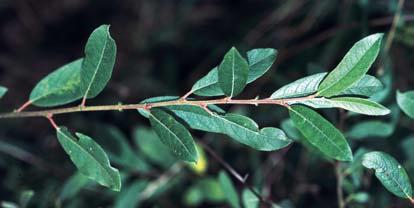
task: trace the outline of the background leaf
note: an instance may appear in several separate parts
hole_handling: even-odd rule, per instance
[[[0,98],[2,98],[6,93],[8,89],[6,87],[0,86]]]
[[[172,116],[160,109],[155,108],[150,110],[149,118],[151,125],[159,137],[162,143],[167,146],[171,153],[180,159],[185,161],[192,162],[197,162],[198,158],[197,151],[192,136],[184,126],[175,120]]]
[[[404,93],[397,91],[396,97],[398,105],[404,113],[410,117],[410,118],[414,119],[414,91],[408,91]]]
[[[249,71],[249,66],[247,62],[240,54],[237,49],[233,47],[227,52],[222,61],[219,67],[218,72],[218,78],[219,84],[222,90],[227,96],[232,97],[237,96],[244,88],[247,83],[247,79]]]
[[[369,69],[376,58],[379,52],[383,34],[377,33],[364,38],[356,43],[354,45],[347,53],[341,61],[334,70],[330,72],[327,76],[321,83],[318,89],[318,95],[328,97],[336,95],[340,93],[360,80],[366,73]]]
[[[292,106],[289,111],[290,116],[293,121],[295,125],[308,141],[328,156],[338,160],[347,161],[352,161],[352,152],[346,140],[340,131],[335,128],[331,123],[321,116],[316,112],[308,108],[301,106]]]
[[[84,60],[82,64],[81,79],[81,88],[83,93],[83,97],[88,98],[93,98],[97,96],[104,88],[108,82],[111,77],[113,68],[115,63],[116,53],[116,44],[110,35],[109,30],[109,25],[102,25],[93,31],[89,38],[87,43],[85,47],[85,55]]]
[[[366,168],[375,170],[375,174],[376,176],[384,186],[388,190],[395,195],[404,198],[412,198],[412,189],[410,181],[406,172],[404,168],[391,156],[383,152],[374,151],[376,152],[371,152],[364,155],[363,158],[362,163]]]
[[[48,107],[61,105],[69,103],[77,100],[81,98],[82,94],[80,90],[80,74],[82,67],[82,63],[83,59],[78,59],[63,66],[57,69],[45,77],[39,82],[37,84],[32,91],[29,99],[33,104],[37,106]]]
[[[116,199],[114,203],[114,208],[139,207],[138,205],[140,204],[141,200],[141,194],[143,190],[147,187],[148,183],[148,181],[142,180],[137,180],[123,189],[120,193]]]
[[[252,191],[248,189],[244,189],[242,193],[242,198],[243,204],[245,208],[257,208],[259,205],[260,200],[259,199]]]
[[[70,134],[66,127],[59,127],[57,130],[57,135],[59,143],[61,144],[63,148],[77,168],[78,168],[79,172],[102,185],[107,187],[115,191],[119,191],[121,187],[120,175],[118,170],[110,166],[109,160],[107,156],[101,147],[89,137],[80,133],[76,133],[76,136],[80,139],[77,139]]]
[[[240,208],[240,202],[238,194],[231,179],[226,172],[222,171],[219,174],[219,182],[228,202],[231,206],[233,208]]]

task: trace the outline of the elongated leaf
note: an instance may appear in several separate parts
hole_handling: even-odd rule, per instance
[[[139,193],[141,193],[144,191],[148,184],[148,182],[144,180],[137,180],[123,189],[123,191],[119,194],[114,203],[114,208],[122,208],[131,207],[129,208],[138,207],[141,201],[142,201],[141,196]]]
[[[172,116],[160,109],[155,108],[150,111],[149,118],[151,125],[159,137],[162,143],[168,147],[173,155],[182,160],[190,162],[197,162],[198,156],[195,144],[191,135],[185,127],[174,119]]]
[[[362,79],[349,87],[337,95],[353,95],[369,97],[382,90],[383,89],[383,85],[380,80],[370,75],[364,75]]]
[[[80,190],[91,182],[86,176],[78,172],[77,172],[69,178],[65,183],[62,188],[59,195],[59,199],[62,201],[64,201],[73,197],[80,192]]]
[[[222,61],[219,67],[218,74],[218,78],[219,84],[222,90],[227,96],[232,97],[237,96],[244,88],[247,83],[247,79],[249,71],[249,67],[247,62],[239,53],[236,48],[233,47],[227,52]]]
[[[80,90],[80,72],[82,68],[82,63],[83,59],[78,59],[59,68],[47,76],[42,79],[34,88],[31,93],[29,98],[33,105],[45,107],[56,106],[66,104],[77,100],[81,98],[82,94]]]
[[[282,87],[273,93],[270,97],[272,99],[288,98],[305,96],[308,95],[312,94],[316,92],[320,83],[327,73],[320,73],[302,78],[295,81]]]
[[[223,171],[222,170],[219,174],[219,182],[228,202],[231,206],[233,208],[239,208],[240,206],[240,202],[238,194],[235,188],[233,183],[228,175],[228,174]]]
[[[277,55],[277,50],[269,48],[263,49],[254,49],[247,52],[249,68],[248,74],[247,83],[251,83],[260,77],[269,70],[275,59]],[[206,75],[195,83],[192,88],[192,92],[197,95],[202,96],[219,96],[224,95],[223,91],[222,91],[218,82],[218,67],[215,67]]]
[[[338,160],[345,161],[352,161],[352,152],[346,140],[340,131],[335,128],[331,123],[321,116],[316,112],[306,107],[302,106],[292,106],[289,110],[289,114],[295,125],[308,141],[315,146],[325,154],[330,157]]]
[[[390,136],[394,131],[394,125],[389,123],[384,122],[380,120],[376,120],[372,121],[366,121],[360,122],[351,127],[347,133],[346,134],[347,137],[358,140],[361,139],[374,137],[375,138],[386,138]]]
[[[6,87],[0,86],[0,98],[1,98],[5,95],[8,90]]]
[[[406,198],[412,198],[412,189],[410,181],[408,176],[404,168],[391,156],[383,152],[375,151],[365,154],[363,157],[362,163],[366,168],[375,170],[375,174],[376,176],[387,190],[399,197]]]
[[[121,186],[121,182],[120,175],[118,170],[110,166],[109,160],[107,156],[101,147],[89,137],[80,133],[76,133],[76,135],[79,139],[73,137],[66,127],[59,127],[57,130],[57,135],[59,143],[60,143],[65,151],[70,157],[72,161],[78,169],[80,173],[97,182],[102,185],[107,187],[115,191],[120,191]]]
[[[218,133],[222,133],[227,135],[239,142],[249,146],[257,150],[266,151],[271,151],[283,148],[290,144],[293,141],[286,137],[284,132],[279,129],[271,127],[267,127],[260,130],[255,122],[249,118],[238,114],[227,114],[223,116],[216,114],[211,114],[207,112],[202,108],[197,106],[183,105],[178,106],[171,106],[167,108],[173,112],[178,117],[187,123],[191,128],[204,131]]]
[[[374,34],[364,38],[356,43],[354,45],[347,53],[341,61],[333,71],[329,73],[325,79],[323,80],[318,89],[318,94],[322,96],[328,97],[332,96],[337,95],[345,90],[351,86],[355,83],[362,79],[371,66],[375,60],[379,52],[383,34]]]
[[[403,112],[411,118],[414,119],[414,91],[410,91],[403,93],[399,91],[397,91],[396,97],[398,105]]]
[[[156,164],[166,168],[172,165],[176,161],[175,157],[171,155],[168,149],[160,140],[154,131],[148,128],[139,127],[134,130],[134,140],[136,145],[146,158],[152,162]]]
[[[104,88],[108,82],[111,77],[113,68],[115,63],[116,53],[116,44],[110,35],[109,30],[109,25],[102,25],[93,31],[89,38],[85,48],[85,57],[82,65],[81,76],[81,88],[83,93],[83,97],[88,98],[93,98],[97,96]]]
[[[270,98],[273,99],[299,97],[313,94],[317,92],[318,87],[323,79],[327,73],[320,73],[312,75],[297,80],[293,82],[282,87],[273,93]],[[383,88],[382,84],[379,80],[374,77],[369,75],[365,75],[362,79],[337,95],[352,95],[363,96],[368,97],[374,94]]]
[[[243,204],[245,208],[255,208],[259,207],[259,204],[260,200],[252,191],[248,189],[244,189],[242,193],[242,198]]]
[[[277,50],[270,48],[262,48],[260,49],[254,49],[247,52],[247,57],[249,65],[249,71],[248,76],[247,83],[250,83],[254,81],[264,75],[270,68],[274,62],[276,58],[277,54]]]
[[[354,112],[367,115],[386,115],[390,113],[389,109],[373,101],[366,99],[354,97],[338,97],[329,99],[323,98],[315,98],[303,101],[294,102],[290,104],[298,104],[298,103],[306,105],[315,108],[340,108]]]

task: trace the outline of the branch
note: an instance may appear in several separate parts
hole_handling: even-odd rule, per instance
[[[9,118],[41,117],[48,117],[59,114],[63,114],[80,112],[97,111],[116,111],[129,110],[144,109],[148,110],[153,107],[160,107],[182,105],[206,106],[215,104],[218,105],[232,104],[251,105],[276,105],[287,106],[289,102],[300,101],[311,99],[315,97],[314,94],[310,96],[284,99],[275,99],[275,100],[267,98],[265,99],[228,99],[227,97],[219,99],[207,100],[189,100],[181,99],[169,101],[164,101],[152,103],[113,105],[89,106],[79,106],[38,111],[13,112],[0,114],[0,119]]]

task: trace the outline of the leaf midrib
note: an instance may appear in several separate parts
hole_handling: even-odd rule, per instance
[[[97,70],[95,70],[87,89],[85,92],[84,98],[87,98],[88,95],[93,82],[94,82],[97,72],[98,73],[100,65],[101,65],[104,54],[105,53],[108,42],[108,33],[107,35],[106,33],[105,40],[105,41],[103,49],[96,68],[95,69]],[[107,33],[107,31],[105,32]]]
[[[84,148],[71,138],[67,136],[64,132],[63,133],[59,127],[57,130],[60,133],[76,146],[83,152],[95,161],[104,171],[110,179],[112,182],[111,186],[115,186],[113,185],[117,183],[113,180],[113,179],[109,171],[110,170],[107,170],[106,166],[104,166],[100,163],[101,162],[94,157],[93,157],[91,153],[90,153],[86,150]],[[110,167],[109,165],[108,168],[112,169],[111,165]],[[69,157],[71,156],[69,153]],[[79,138],[78,139],[79,141]]]
[[[329,139],[329,136],[328,136],[316,126],[305,117],[300,114],[300,113],[296,111],[292,108],[291,109],[291,110],[306,121],[312,126],[325,137],[326,137],[327,140],[331,143],[341,152],[346,155],[346,152],[342,151],[342,150],[336,143]]]
[[[184,143],[180,140],[178,136],[173,132],[165,125],[151,113],[148,115],[150,116],[169,132],[175,137],[173,138],[177,138],[175,139],[179,141],[179,143],[181,143],[184,147],[184,148],[188,153],[188,155],[192,155],[191,152]]]

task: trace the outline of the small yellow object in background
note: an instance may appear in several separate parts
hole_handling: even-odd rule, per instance
[[[200,145],[196,144],[197,151],[199,155],[198,159],[199,158],[197,163],[186,163],[191,170],[198,175],[202,175],[207,171],[208,167],[208,161],[204,151],[201,147]]]

